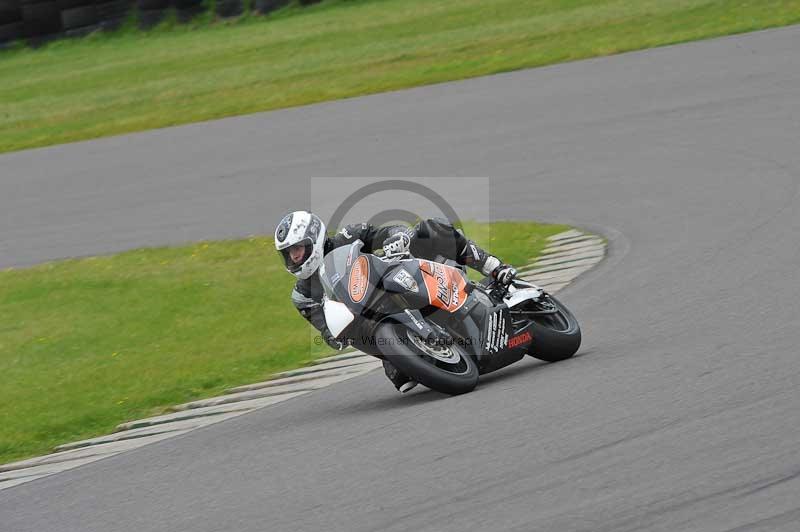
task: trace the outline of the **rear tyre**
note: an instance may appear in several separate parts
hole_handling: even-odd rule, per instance
[[[563,303],[551,295],[548,295],[549,300],[556,308],[556,314],[531,317],[532,324],[531,329],[533,339],[531,350],[527,353],[533,357],[548,362],[558,362],[572,357],[579,349],[581,342],[581,332],[580,327],[576,319]]]
[[[423,339],[403,326],[387,322],[378,326],[375,332],[375,340],[382,355],[398,369],[414,380],[433,390],[450,395],[458,395],[472,391],[477,385],[479,374],[478,367],[471,357],[459,346],[455,344],[444,347],[427,345]]]

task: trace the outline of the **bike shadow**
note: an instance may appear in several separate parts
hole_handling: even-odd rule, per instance
[[[362,414],[374,412],[389,412],[393,410],[402,410],[422,406],[430,403],[449,400],[458,400],[459,396],[450,396],[430,389],[421,385],[407,394],[399,394],[393,391],[390,395],[383,395],[365,403],[361,401],[344,408],[339,408],[338,411],[353,414]],[[476,392],[487,389],[499,383],[507,385],[517,380],[529,378],[531,374],[543,374],[563,368],[594,352],[593,348],[585,351],[581,351],[569,359],[555,363],[550,363],[529,357],[498,371],[481,376]]]
[[[410,408],[422,406],[426,404],[440,401],[451,397],[449,396],[421,386],[407,394],[400,394],[392,389],[391,395],[383,395],[367,402],[360,401],[352,406],[338,409],[341,412],[347,412],[353,414],[364,414],[374,412],[389,412],[393,410],[404,410]]]
[[[576,362],[583,357],[591,354],[595,351],[590,349],[579,352],[569,359],[554,363],[542,361],[528,356],[520,361],[495,372],[480,376],[478,387],[486,386],[501,380],[505,383],[524,378],[532,373],[544,373],[557,370]]]

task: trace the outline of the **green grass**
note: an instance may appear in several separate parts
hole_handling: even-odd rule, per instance
[[[208,242],[174,248],[141,249],[110,256],[61,261],[25,269],[0,271],[0,463],[48,452],[55,445],[111,432],[118,423],[165,411],[170,406],[198,398],[216,395],[228,387],[258,381],[277,371],[295,367],[330,352],[328,348],[313,345],[314,329],[295,311],[289,299],[294,280],[283,268],[270,238],[256,237],[238,241]],[[565,226],[501,222],[492,224],[465,223],[466,233],[506,260],[522,265],[539,252],[546,236],[565,230]]]
[[[267,17],[248,16],[233,22],[166,27],[149,33],[130,31],[54,43],[38,50],[21,49],[0,53],[0,152],[149,129],[500,72],[800,22],[800,0],[330,0],[309,8],[290,8]]]

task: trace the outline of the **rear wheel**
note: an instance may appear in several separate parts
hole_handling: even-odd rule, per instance
[[[382,355],[398,369],[414,380],[434,390],[451,395],[457,395],[472,391],[477,385],[479,374],[478,367],[471,357],[457,344],[442,345],[430,345],[421,337],[405,327],[387,322],[379,325],[375,332],[376,343]]]
[[[545,309],[554,311],[548,314],[527,315],[527,318],[532,322],[531,331],[533,338],[529,355],[535,358],[549,362],[555,362],[571,358],[578,350],[581,343],[581,332],[580,327],[576,319],[563,303],[551,295],[547,295],[544,299],[536,303],[538,311]]]

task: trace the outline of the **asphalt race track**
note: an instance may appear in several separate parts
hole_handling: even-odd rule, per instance
[[[800,529],[800,276],[800,26],[296,109],[0,156],[0,267],[156,244],[268,232],[281,212],[309,204],[309,176],[490,176],[492,216],[569,222],[605,235],[610,240],[610,258],[561,295],[583,323],[585,343],[578,357],[552,366],[530,360],[484,379],[475,393],[451,399],[423,389],[401,397],[378,372],[198,431],[0,492],[0,529],[4,532],[93,531],[464,531],[795,531]],[[469,214],[483,199],[455,187],[448,199]]]

